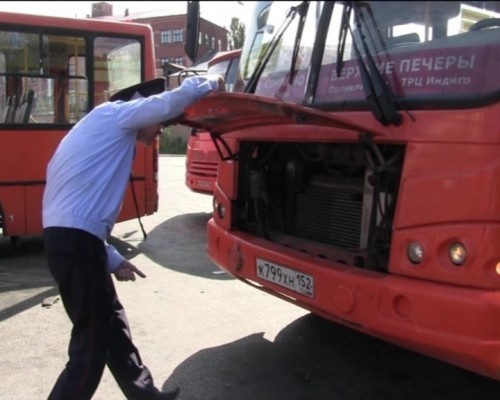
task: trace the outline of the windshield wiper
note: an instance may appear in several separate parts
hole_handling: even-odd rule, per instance
[[[298,10],[300,17],[295,40],[294,45],[291,63],[291,67],[289,79],[289,83],[291,84],[293,83],[294,73],[296,68],[296,64],[298,57],[302,35],[304,30],[305,22],[306,17],[309,5],[308,2],[303,2],[298,8]]]
[[[384,126],[391,124],[397,126],[401,125],[402,117],[396,107],[392,92],[389,87],[382,74],[377,67],[373,57],[366,42],[366,38],[363,31],[364,23],[364,18],[359,6],[355,0],[349,4],[354,8],[355,14],[355,23],[359,33],[359,38],[363,47],[364,54],[366,58],[366,63],[364,62],[363,57],[356,43],[356,38],[347,22],[347,26],[351,34],[353,41],[353,47],[358,61],[363,88],[365,92],[368,103],[376,119]]]
[[[298,13],[303,14],[303,8],[307,6],[307,2],[303,2],[295,7],[290,8],[283,23],[276,34],[273,37],[269,43],[269,45],[265,52],[264,56],[256,68],[245,88],[243,92],[250,93],[254,93],[258,81],[265,68],[266,65],[285,32]],[[300,40],[300,37],[297,39]]]
[[[352,3],[346,4],[344,13],[342,14],[342,18],[339,33],[338,45],[337,54],[337,64],[336,68],[337,78],[340,78],[344,62],[343,58],[344,56],[346,41],[347,37],[347,33],[349,29],[349,23],[352,7]]]

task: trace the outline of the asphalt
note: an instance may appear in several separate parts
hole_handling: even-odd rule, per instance
[[[117,224],[112,234],[112,240],[119,250],[148,276],[133,282],[116,282],[117,291],[127,313],[135,343],[160,388],[181,387],[180,400],[283,400],[499,400],[500,383],[315,317],[306,311],[248,286],[221,271],[206,255],[206,224],[211,216],[212,197],[190,192],[184,185],[185,156],[160,158],[160,208],[156,214],[142,219],[149,238],[144,242],[137,219]],[[71,327],[45,262],[40,238],[30,237],[21,240],[19,249],[12,248],[8,239],[0,239],[0,354],[0,400],[27,400],[46,399],[59,373],[67,360],[67,348]],[[107,368],[93,400],[124,400]]]

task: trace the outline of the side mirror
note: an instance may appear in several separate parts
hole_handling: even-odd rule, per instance
[[[185,52],[192,62],[195,63],[197,57],[198,47],[199,21],[200,8],[199,1],[188,1],[187,4],[186,36],[185,48]]]

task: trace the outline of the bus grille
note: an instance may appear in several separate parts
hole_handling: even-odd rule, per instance
[[[297,196],[294,207],[294,215],[293,234],[299,237],[345,248],[359,248],[361,234],[363,201],[362,194],[352,189],[338,188],[319,186],[307,186],[301,194]]]
[[[207,162],[191,161],[189,168],[189,172],[194,175],[209,177],[216,177],[218,169],[218,162]]]

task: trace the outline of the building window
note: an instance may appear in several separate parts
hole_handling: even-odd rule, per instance
[[[222,44],[220,39],[218,39],[218,51],[222,51]]]
[[[203,41],[203,34],[200,30],[199,35],[198,44],[201,45],[202,45]]]
[[[172,31],[170,30],[166,30],[168,31],[161,31],[160,34],[160,43],[165,44],[172,43]]]
[[[183,30],[181,29],[174,29],[173,32],[173,43],[182,43],[183,41]]]
[[[215,37],[212,37],[211,40],[211,49],[215,49]]]
[[[207,45],[208,47],[209,43],[209,38],[208,34],[205,34],[205,45]]]
[[[169,59],[168,57],[166,58],[161,58],[160,61],[160,65],[164,65],[168,63],[169,63]]]
[[[175,59],[175,64],[183,66],[185,65],[184,58],[182,57],[178,57],[176,58]]]

